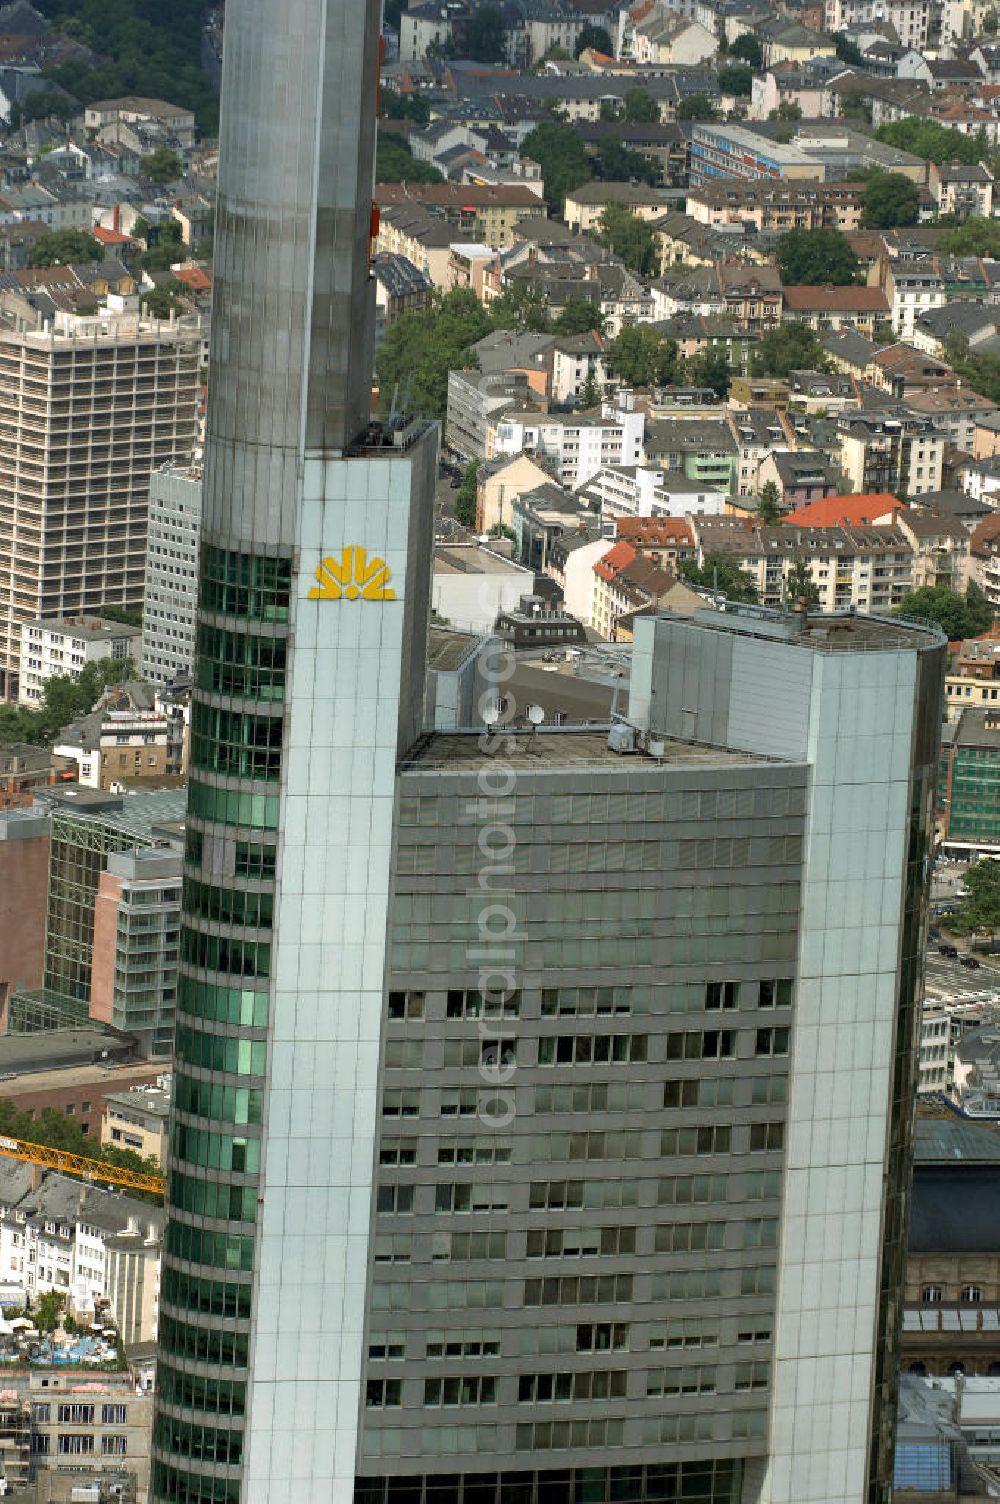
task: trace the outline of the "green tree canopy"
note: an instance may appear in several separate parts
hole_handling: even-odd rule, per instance
[[[660,121],[660,106],[650,93],[639,85],[626,91],[623,100],[626,120],[635,123],[654,123]]]
[[[993,620],[992,609],[977,586],[971,584],[964,595],[942,586],[924,586],[907,593],[895,609],[894,614],[906,620],[938,626],[951,641],[972,637],[988,630]]]
[[[26,260],[29,267],[40,267],[61,264],[98,262],[103,259],[104,251],[96,237],[86,231],[73,229],[61,229],[39,236],[28,251]]]
[[[177,181],[184,173],[184,165],[178,154],[166,147],[160,147],[141,159],[140,164],[143,174],[153,182],[163,185]]]
[[[477,502],[477,476],[481,461],[474,458],[466,465],[456,497],[455,510],[457,520],[466,528],[474,528],[476,522]]]
[[[205,0],[172,0],[166,5],[144,0],[40,0],[39,7],[57,28],[84,41],[99,54],[94,61],[76,60],[50,70],[52,79],[83,103],[132,95],[166,99],[196,112],[199,128],[210,135],[218,129],[218,98],[201,61]]]
[[[648,386],[658,384],[668,385],[676,382],[681,363],[676,342],[664,339],[650,324],[640,324],[624,327],[606,349],[606,363],[624,386]]]
[[[804,599],[809,610],[819,607],[821,597],[819,589],[813,578],[805,558],[799,556],[792,563],[785,580],[784,591],[787,604],[793,607]]]
[[[711,343],[687,362],[685,379],[693,385],[712,388],[719,397],[727,396],[731,383],[733,374],[725,347],[722,343]]]
[[[600,218],[601,239],[630,269],[640,275],[650,275],[656,272],[659,266],[659,249],[656,235],[650,224],[620,205],[609,204],[605,208]]]
[[[751,32],[745,32],[733,41],[729,48],[730,56],[737,58],[750,65],[752,69],[759,71],[763,63],[763,55],[760,40]]]
[[[181,299],[189,290],[183,282],[175,279],[150,289],[142,289],[140,293],[141,303],[154,318],[168,318],[172,312],[179,311],[181,304]]]
[[[623,146],[619,140],[610,140],[601,145],[597,160],[599,175],[602,180],[621,182],[635,179],[653,186],[660,181],[659,167],[640,151]]]
[[[708,122],[717,118],[714,104],[704,92],[699,91],[686,96],[680,103],[676,112],[678,121]]]
[[[947,928],[957,934],[968,934],[980,931],[994,934],[1000,927],[1000,862],[985,859],[968,868],[962,881],[967,895],[945,922]]]
[[[948,255],[1000,258],[1000,221],[972,215],[965,221],[946,230],[938,242],[938,250]]]
[[[150,271],[161,271],[169,269],[174,263],[182,259],[185,253],[180,222],[171,216],[162,220],[150,233],[151,242],[146,250],[141,253],[137,259],[137,265],[142,269]]]
[[[755,602],[758,598],[756,583],[750,575],[725,554],[709,552],[701,565],[690,559],[681,561],[678,567],[679,576],[692,585],[716,591],[732,601]]]
[[[554,214],[562,214],[567,194],[593,178],[593,170],[582,141],[576,129],[570,124],[552,120],[538,125],[525,137],[521,149],[522,155],[529,157],[541,165],[546,202]]]
[[[588,370],[587,376],[579,395],[578,404],[582,409],[592,409],[600,403],[603,393],[592,365]]]
[[[143,1157],[132,1151],[101,1144],[86,1136],[74,1120],[52,1108],[45,1108],[35,1116],[17,1108],[11,1099],[0,1097],[0,1134],[37,1143],[146,1175],[162,1175],[162,1169],[155,1160]],[[153,1193],[130,1191],[129,1195],[136,1199],[156,1201],[160,1199]]]
[[[720,92],[740,97],[749,97],[752,91],[753,69],[747,64],[741,64],[737,63],[721,68],[718,73],[718,81]]]
[[[574,57],[579,58],[584,50],[592,49],[609,56],[614,56],[614,45],[611,37],[604,27],[592,24],[587,24],[581,30],[574,48]]]
[[[601,100],[599,108],[599,117],[602,122],[617,122],[625,119],[625,108],[623,100],[606,98]]]
[[[826,369],[827,358],[817,334],[805,324],[796,320],[763,334],[755,347],[751,359],[753,375],[786,378],[792,369]]]
[[[490,304],[489,315],[494,328],[537,333],[546,332],[551,326],[546,298],[538,288],[523,280],[517,280],[508,284],[500,297],[494,299]]]
[[[919,203],[919,189],[916,183],[902,174],[877,172],[868,180],[862,196],[862,223],[865,227],[882,229],[913,224],[917,222]]]
[[[466,28],[464,54],[469,58],[485,62],[502,62],[506,60],[506,30],[502,12],[495,6],[485,5],[474,9]]]
[[[551,328],[554,333],[569,335],[589,332],[593,330],[601,331],[603,327],[603,318],[599,307],[589,299],[577,298],[570,298],[551,322]]]
[[[766,525],[773,525],[779,523],[785,515],[785,510],[781,504],[781,498],[778,486],[774,481],[767,481],[762,489],[757,510],[758,521]]]
[[[831,38],[835,43],[837,59],[852,67],[863,67],[864,63],[863,55],[857,45],[841,32],[831,33]]]
[[[846,237],[836,229],[819,228],[810,230],[795,228],[779,237],[776,248],[779,269],[783,283],[790,285],[850,285],[858,280],[859,265],[857,258]]]
[[[375,357],[382,411],[389,409],[395,387],[402,393],[409,380],[409,407],[412,412],[443,420],[446,411],[448,372],[473,363],[471,346],[492,330],[493,322],[472,291],[462,287],[445,293],[435,291],[429,309],[404,314],[390,325]]]
[[[982,158],[986,145],[979,135],[969,135],[924,117],[908,117],[882,125],[875,133],[878,140],[938,163],[958,162],[967,165],[976,165]]]
[[[421,126],[429,123],[431,116],[430,106],[426,99],[415,93],[401,93],[383,84],[380,90],[380,113],[382,117],[399,120],[410,119]]]
[[[402,137],[390,132],[384,133],[380,130],[377,137],[375,182],[397,182],[426,183],[443,181],[443,174],[430,163],[414,158],[408,144]]]

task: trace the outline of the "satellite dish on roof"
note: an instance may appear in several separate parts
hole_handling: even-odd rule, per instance
[[[528,721],[536,728],[543,723],[545,719],[545,711],[543,707],[537,704],[532,704],[527,707],[526,713]]]

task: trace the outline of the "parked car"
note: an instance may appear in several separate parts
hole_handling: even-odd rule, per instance
[[[961,956],[961,965],[971,970],[977,970],[981,968],[981,964],[978,959],[970,955]]]
[[[952,959],[958,958],[958,951],[956,946],[946,943],[942,943],[938,945],[938,951],[943,956]]]

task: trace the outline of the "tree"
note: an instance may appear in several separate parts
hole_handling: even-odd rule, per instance
[[[796,321],[781,326],[764,334],[757,343],[752,356],[753,375],[786,378],[792,369],[827,369],[827,358],[817,334],[804,323]]]
[[[493,322],[472,291],[465,288],[457,288],[445,293],[435,291],[430,306],[422,311],[405,313],[390,325],[376,355],[376,368],[383,412],[391,404],[394,388],[402,392],[409,386],[409,409],[418,414],[442,420],[446,410],[449,371],[473,365],[475,359],[471,347],[493,329]]]
[[[32,1314],[34,1324],[41,1333],[50,1333],[60,1325],[66,1301],[66,1295],[56,1290],[49,1290],[39,1296]]]
[[[781,504],[781,498],[778,486],[774,481],[767,481],[762,489],[757,510],[758,521],[767,525],[774,525],[781,522],[785,514],[785,509]]]
[[[994,35],[998,29],[998,14],[996,9],[990,8],[984,14],[982,18],[981,27],[983,32],[990,35]]]
[[[47,70],[53,81],[83,103],[129,95],[166,99],[196,112],[199,128],[210,135],[218,129],[218,96],[202,64],[204,0],[172,0],[168,6],[139,0],[45,0],[40,7],[59,29],[90,46],[99,56],[83,56]]]
[[[431,112],[429,103],[421,95],[414,93],[401,93],[383,84],[380,90],[380,113],[382,117],[398,120],[409,119],[420,125],[425,125],[430,122]]]
[[[603,327],[603,317],[598,306],[590,300],[579,298],[569,298],[553,321],[551,327],[553,332],[567,335],[587,333],[593,330],[601,331]]]
[[[732,64],[719,70],[718,81],[720,92],[724,95],[729,94],[740,97],[750,97],[752,90],[753,69],[747,64]]]
[[[474,10],[466,27],[464,52],[469,58],[485,62],[504,62],[507,54],[506,29],[503,14],[496,6],[486,5]]]
[[[959,935],[981,932],[994,934],[1000,926],[1000,863],[988,858],[968,867],[962,881],[968,895],[960,901],[958,907],[945,921],[947,929]]]
[[[614,56],[614,44],[607,30],[603,27],[592,24],[587,24],[581,30],[574,47],[574,57],[579,58],[583,51],[590,49],[609,56]]]
[[[686,377],[693,385],[711,388],[719,397],[724,397],[728,394],[733,374],[725,347],[722,343],[709,344],[688,362]]]
[[[699,91],[686,96],[679,105],[676,112],[678,121],[708,122],[714,120],[716,116],[714,105],[707,95],[703,92]]]
[[[850,285],[858,280],[859,267],[857,257],[846,237],[836,229],[819,228],[810,230],[796,228],[780,236],[776,246],[777,260],[782,282],[788,285]]]
[[[786,604],[792,608],[804,600],[808,609],[814,610],[819,606],[821,597],[819,589],[814,580],[805,559],[799,556],[792,563],[785,580],[784,592]]]
[[[785,99],[780,102],[774,115],[779,121],[790,122],[801,120],[802,116],[802,109],[797,101]]]
[[[680,561],[677,573],[689,584],[714,591],[732,601],[741,602],[755,602],[758,598],[756,583],[748,573],[724,554],[709,552],[700,566],[692,559]]]
[[[875,132],[877,139],[925,158],[929,161],[977,165],[984,153],[985,141],[977,135],[967,135],[960,131],[922,117],[907,117],[883,125]]]
[[[625,119],[625,106],[621,99],[601,99],[599,110],[599,114],[601,122],[617,122]]]
[[[676,381],[680,364],[678,348],[675,341],[663,339],[650,324],[626,326],[609,345],[606,352],[606,363],[623,385],[641,387],[659,384],[669,385]]]
[[[543,293],[535,286],[523,280],[516,280],[508,284],[501,296],[493,300],[490,305],[489,314],[494,327],[524,332],[543,333],[549,331],[550,323],[547,304]]]
[[[169,148],[159,147],[148,155],[142,158],[140,163],[143,174],[153,182],[163,185],[174,182],[184,175],[184,166],[180,157]]]
[[[180,222],[171,216],[165,218],[154,228],[150,229],[147,244],[147,249],[137,257],[137,267],[150,271],[161,271],[169,269],[174,263],[182,259],[185,253]]]
[[[444,181],[443,174],[431,164],[414,158],[408,143],[401,137],[391,132],[383,133],[380,129],[377,139],[375,177],[376,182],[400,182],[423,183]]]
[[[189,290],[182,281],[174,280],[150,289],[141,290],[140,299],[149,314],[156,318],[169,318],[170,314],[180,309],[180,300]]]
[[[732,57],[737,58],[750,65],[755,71],[759,71],[763,64],[763,55],[760,40],[751,32],[745,32],[735,39],[729,48],[729,52]]]
[[[658,166],[640,151],[625,147],[615,138],[603,144],[598,154],[597,161],[599,176],[606,181],[623,182],[633,180],[645,182],[652,186],[660,181],[660,172]]]
[[[637,86],[626,91],[624,98],[625,119],[629,122],[638,123],[657,123],[660,119],[660,108],[658,103],[644,88]]]
[[[860,68],[864,66],[863,56],[857,45],[841,32],[831,33],[831,38],[835,43],[837,58],[848,66]]]
[[[938,242],[938,250],[948,255],[1000,258],[1000,221],[972,216],[962,223],[946,230]]]
[[[588,365],[587,377],[579,395],[578,405],[584,409],[590,409],[596,407],[600,403],[603,393],[597,380],[593,365]]]
[[[17,127],[33,121],[54,117],[66,123],[79,113],[79,103],[61,89],[53,87],[46,87],[34,91],[22,100],[12,104],[10,110],[10,127]]]
[[[477,476],[481,460],[473,459],[467,464],[456,496],[455,511],[457,520],[464,526],[471,529],[475,527],[477,510]]]
[[[76,1154],[103,1163],[133,1170],[145,1175],[161,1175],[163,1170],[155,1160],[143,1157],[133,1151],[100,1144],[90,1139],[72,1119],[52,1108],[45,1108],[34,1118],[28,1112],[19,1110],[10,1099],[0,1097],[0,1135],[23,1139]],[[157,1193],[129,1191],[130,1198],[157,1202]]]
[[[659,249],[656,235],[649,223],[639,218],[622,205],[608,204],[603,211],[600,219],[601,239],[630,269],[640,275],[650,275],[659,269]]]
[[[924,586],[907,593],[896,608],[894,614],[909,621],[937,626],[943,631],[950,641],[963,640],[988,630],[992,624],[993,612],[979,588],[970,585],[964,596],[944,586]]]
[[[103,259],[104,251],[96,237],[85,231],[73,229],[61,229],[39,236],[29,250],[26,259],[28,267],[41,267],[61,264],[98,262]]]
[[[567,194],[593,177],[593,171],[583,143],[576,129],[568,123],[549,121],[536,126],[525,138],[521,147],[521,154],[539,163],[544,181],[545,199],[552,213],[562,214]]]
[[[862,196],[862,226],[869,228],[890,228],[915,224],[918,216],[920,191],[916,183],[904,175],[897,173],[876,172],[869,179]]]

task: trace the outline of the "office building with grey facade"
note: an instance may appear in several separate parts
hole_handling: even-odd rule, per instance
[[[508,646],[488,644],[476,665],[478,725],[469,725],[465,692],[432,693],[435,731],[424,731],[435,464],[434,429],[418,421],[369,422],[373,296],[368,267],[379,8],[372,0],[238,0],[227,10],[213,326],[172,1111],[151,1480],[155,1504],[662,1504],[881,1504],[888,1500],[919,969],[945,643],[929,630],[855,616],[796,619],[743,610],[637,620],[629,717],[606,728],[511,729]]]
[[[167,465],[154,472],[150,479],[147,545],[142,627],[141,676],[147,681],[160,686],[192,671],[194,656],[202,480],[200,466]]]

